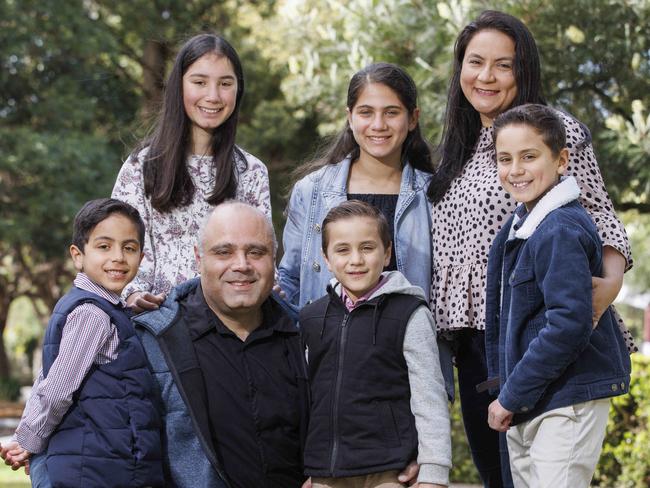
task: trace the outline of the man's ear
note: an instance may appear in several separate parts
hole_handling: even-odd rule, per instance
[[[193,250],[194,248],[194,253],[198,269],[201,265],[201,254],[199,249],[197,245],[194,245]]]
[[[82,251],[74,244],[70,246],[69,251],[75,267],[79,272],[83,272],[83,260],[84,256]]]

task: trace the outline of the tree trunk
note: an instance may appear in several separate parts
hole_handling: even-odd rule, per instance
[[[6,328],[8,316],[9,308],[11,301],[3,300],[0,306],[0,380],[9,379],[11,372],[11,366],[9,362],[5,347],[4,332]]]
[[[143,116],[147,119],[156,114],[160,110],[162,101],[162,92],[164,84],[165,66],[167,55],[167,50],[164,44],[156,40],[149,39],[145,43],[141,62],[143,70],[143,85],[144,93]]]

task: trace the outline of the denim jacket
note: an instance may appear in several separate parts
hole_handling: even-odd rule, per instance
[[[327,285],[332,277],[321,254],[321,224],[330,209],[347,200],[347,183],[351,162],[349,157],[336,164],[327,165],[297,182],[293,189],[288,207],[288,214],[283,236],[284,254],[278,269],[279,283],[291,305],[300,307],[325,295]],[[396,255],[397,269],[414,285],[421,287],[428,297],[431,283],[431,206],[426,196],[426,191],[431,175],[415,169],[406,162],[404,166],[394,222],[395,238],[394,247]]]
[[[630,361],[622,335],[609,307],[596,327],[592,326],[592,276],[602,276],[602,244],[592,220],[577,200],[580,190],[574,178],[569,177],[550,190],[529,213],[521,205],[496,238],[489,253],[486,304],[486,349],[489,378],[500,378],[499,400],[503,407],[515,413],[512,424],[528,420],[546,411],[587,401],[627,393],[629,389]]]

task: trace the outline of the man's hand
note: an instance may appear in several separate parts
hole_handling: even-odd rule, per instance
[[[301,487],[302,488],[312,488],[312,484],[311,477],[305,481]]]
[[[132,308],[135,313],[140,313],[144,311],[156,310],[163,302],[166,294],[162,293],[155,295],[148,292],[134,292],[127,298],[126,302],[128,307]]]
[[[490,404],[488,408],[488,425],[494,430],[501,432],[505,432],[509,429],[514,413],[504,408],[497,399]]]

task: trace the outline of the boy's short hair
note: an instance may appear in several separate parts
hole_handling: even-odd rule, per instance
[[[145,226],[137,209],[129,204],[119,200],[110,198],[102,198],[86,202],[76,215],[73,224],[73,229],[72,244],[83,252],[85,245],[88,241],[93,229],[102,221],[114,214],[120,214],[127,218],[135,225],[138,232],[138,237],[141,249],[144,247]]]
[[[367,217],[376,221],[380,238],[383,244],[386,249],[390,247],[391,241],[389,225],[385,217],[381,211],[375,207],[369,204],[359,200],[348,200],[331,209],[327,214],[322,224],[322,249],[324,254],[327,254],[328,237],[327,226],[334,222],[355,217]]]
[[[522,125],[531,127],[541,136],[545,145],[548,146],[554,156],[558,155],[562,149],[566,147],[566,136],[564,124],[554,109],[540,104],[524,104],[510,109],[498,116],[493,123],[493,140],[496,146],[497,136],[501,129],[510,125]]]

